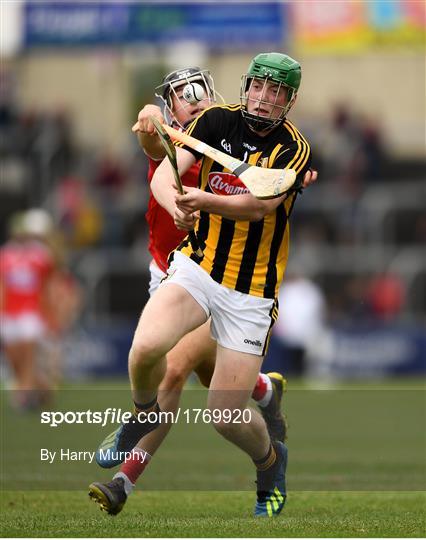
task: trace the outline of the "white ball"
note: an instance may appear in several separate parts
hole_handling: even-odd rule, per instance
[[[205,92],[204,87],[195,82],[193,83],[189,83],[184,87],[182,95],[187,102],[191,104],[197,103],[205,98]]]

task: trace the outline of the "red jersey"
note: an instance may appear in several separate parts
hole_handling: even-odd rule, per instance
[[[182,231],[177,229],[171,216],[163,207],[162,208],[150,192],[148,208],[146,217],[149,227],[149,244],[148,248],[155,262],[162,271],[166,272],[168,266],[167,262],[168,256],[180,243],[187,235],[187,231]],[[182,182],[183,186],[198,187],[198,178],[200,163],[195,163],[190,169],[182,178]],[[148,157],[149,161],[148,181],[150,184],[155,171],[161,162]]]
[[[49,249],[40,242],[35,241],[19,243],[11,241],[4,245],[0,250],[0,279],[3,298],[1,312],[8,315],[16,316],[25,312],[34,312],[41,313],[41,303],[43,290],[47,280],[54,267],[54,262]]]

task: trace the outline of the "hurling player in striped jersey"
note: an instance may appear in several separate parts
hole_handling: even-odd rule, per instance
[[[140,143],[149,160],[148,183],[166,155],[149,117],[154,115],[161,123],[165,122],[179,129],[184,129],[206,108],[217,103],[213,80],[209,72],[196,67],[174,71],[165,77],[157,95],[165,103],[163,112],[155,105],[146,105],[139,113],[138,120],[133,129],[137,134]],[[90,487],[90,495],[107,513],[116,514],[121,510],[136,481],[167,434],[171,426],[165,423],[141,438],[139,430],[132,430],[129,434],[125,424],[105,439],[97,453],[97,462],[103,467],[112,467],[121,463],[124,452],[133,451],[132,458],[126,459],[112,481],[108,483],[93,482]],[[183,386],[191,372],[195,371],[203,384],[208,387],[214,371],[216,354],[216,342],[210,336],[210,320],[184,336],[167,354],[167,367],[159,389],[159,409],[167,411],[176,411]],[[166,208],[162,207],[151,194],[146,218],[149,225],[149,250],[152,256],[150,290],[152,296],[167,272],[169,253],[183,242],[188,231],[176,229],[173,218]],[[286,429],[284,419],[280,410],[280,404],[285,381],[279,373],[257,375],[252,393],[266,422],[271,439],[284,441]],[[193,163],[182,177],[182,184],[189,189],[197,187],[201,163]],[[202,99],[189,102],[183,97],[186,85],[196,83],[203,88]],[[317,179],[316,172],[307,171],[304,180],[305,187]]]

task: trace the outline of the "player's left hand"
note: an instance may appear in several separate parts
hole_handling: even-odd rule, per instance
[[[151,120],[151,116],[155,117],[160,124],[164,124],[165,120],[161,110],[157,105],[147,104],[142,109],[138,114],[138,121],[133,125],[132,130],[135,133],[142,133],[150,135],[157,135],[154,125]]]
[[[305,174],[304,179],[302,185],[303,188],[305,188],[317,181],[318,176],[318,172],[314,169],[309,169]]]
[[[175,201],[176,205],[181,211],[189,214],[198,210],[203,210],[206,197],[208,194],[200,189],[191,187],[185,187],[184,188],[186,192],[184,195],[177,193],[175,196]]]

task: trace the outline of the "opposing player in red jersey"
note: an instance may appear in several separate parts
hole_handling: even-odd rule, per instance
[[[165,77],[162,85],[156,89],[162,93],[156,95],[164,102],[164,117],[159,106],[148,104],[139,112],[137,126],[134,128],[141,146],[149,159],[148,182],[150,183],[157,168],[165,156],[164,150],[157,136],[149,116],[154,116],[162,123],[166,122],[176,128],[182,130],[201,112],[216,101],[216,94],[212,77],[207,70],[201,70],[197,68],[187,68],[189,69],[174,71]],[[170,252],[174,250],[186,236],[184,231],[177,230],[171,217],[158,203],[150,193],[148,209],[146,216],[149,227],[149,250],[153,258],[154,264],[163,272],[161,279],[163,278],[168,266],[167,260]],[[197,81],[202,84],[205,94],[203,99],[194,103],[188,103],[182,96],[183,89],[191,81]],[[199,164],[195,164],[182,179],[184,185],[196,187],[198,183]],[[155,265],[154,272],[157,276]]]
[[[133,128],[143,149],[149,160],[148,182],[150,182],[157,168],[164,158],[165,153],[149,116],[153,116],[161,123],[167,123],[178,129],[184,130],[202,111],[216,102],[217,93],[210,72],[196,67],[173,71],[165,77],[156,94],[164,104],[164,114],[157,105],[145,105],[138,115],[138,121]],[[210,336],[210,321],[203,325],[183,338],[167,355],[167,369],[159,391],[159,403],[162,411],[176,411],[184,384],[192,371],[196,372],[203,385],[208,388],[215,366],[216,343]],[[133,457],[126,460],[112,481],[106,484],[95,482],[90,485],[89,495],[109,514],[116,514],[121,511],[138,478],[170,430],[171,424],[164,424],[139,440],[128,442],[128,448],[133,450]],[[186,231],[178,230],[171,216],[150,193],[147,217],[149,228],[149,250],[153,258],[150,267],[150,295],[154,293],[161,281],[166,275],[168,255],[186,236]],[[259,374],[252,396],[256,401],[274,439],[284,440],[286,431],[285,421],[280,409],[281,398],[286,382],[279,373]],[[116,435],[112,434],[107,437],[98,450],[96,457],[99,465],[106,468],[114,467],[123,461],[119,456],[124,454],[120,448],[109,451]],[[196,163],[182,177],[182,186],[197,187],[200,163]],[[202,86],[204,99],[187,101],[184,96],[186,87],[195,83]],[[306,176],[306,185],[316,180],[316,171]]]
[[[11,232],[11,238],[0,250],[0,335],[3,348],[15,380],[15,406],[24,409],[30,409],[38,405],[48,396],[49,384],[37,366],[37,354],[39,345],[46,335],[47,327],[44,314],[46,310],[48,299],[48,286],[55,267],[54,259],[51,252],[42,239],[52,226],[50,217],[41,210],[32,210],[15,219]]]

